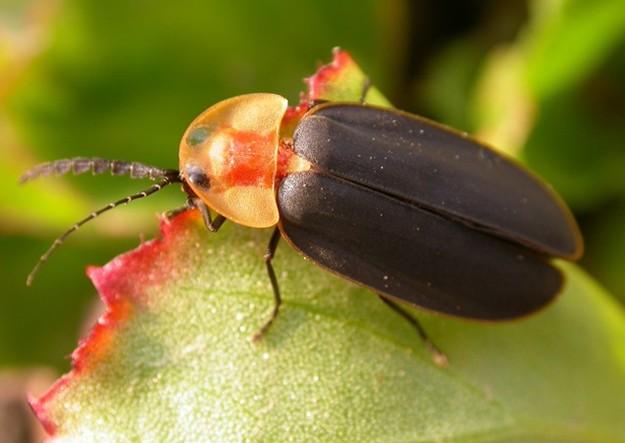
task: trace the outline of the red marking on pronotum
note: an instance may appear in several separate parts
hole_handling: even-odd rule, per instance
[[[265,145],[276,145],[275,134],[269,134],[265,135],[250,131],[240,131],[228,130],[230,146],[224,151],[228,153],[224,159],[225,166],[222,175],[226,186],[259,186],[267,188],[272,188],[275,170],[275,157],[270,150],[262,149]]]

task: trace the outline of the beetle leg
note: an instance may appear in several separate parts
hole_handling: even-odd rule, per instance
[[[261,339],[266,333],[273,322],[277,317],[282,302],[281,298],[280,291],[275,272],[271,263],[273,259],[281,236],[278,228],[275,228],[270,240],[264,256],[264,259],[267,271],[272,287],[274,298],[274,304],[273,309],[269,318],[257,332],[252,336],[252,340],[255,342]]]
[[[217,232],[222,225],[226,220],[226,218],[219,214],[213,219],[211,215],[210,210],[206,204],[202,200],[198,198],[194,198],[189,200],[190,207],[194,207],[198,208],[202,216],[203,221],[206,227],[209,231],[214,233]]]
[[[366,96],[372,86],[369,77],[365,77],[365,79],[362,88],[358,103],[363,104],[365,103]]]
[[[195,207],[191,199],[189,198],[188,198],[184,205],[180,207],[166,211],[165,213],[165,217],[168,221],[180,214],[190,209]]]
[[[377,295],[381,300],[384,303],[410,323],[417,331],[421,339],[425,345],[435,364],[440,367],[445,367],[448,363],[448,359],[446,355],[431,341],[420,322],[407,311],[395,302],[379,294]]]

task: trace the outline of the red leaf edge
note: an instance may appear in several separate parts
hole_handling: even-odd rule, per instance
[[[172,260],[171,251],[175,251],[175,244],[182,232],[189,228],[189,224],[199,222],[199,213],[195,210],[188,210],[171,219],[162,218],[160,224],[160,234],[159,238],[148,241],[133,250],[118,256],[102,267],[90,266],[86,270],[106,308],[105,312],[98,320],[86,338],[80,341],[77,348],[71,355],[72,369],[55,382],[48,391],[39,398],[29,397],[30,406],[48,434],[53,437],[57,431],[57,426],[53,421],[48,411],[48,406],[58,394],[68,387],[72,381],[92,368],[105,358],[112,349],[110,345],[119,326],[129,319],[134,311],[150,303],[146,296],[147,289],[167,283],[172,276],[174,267],[165,265]],[[156,268],[159,272],[149,272]],[[158,261],[162,264],[155,266]]]
[[[28,401],[33,411],[48,435],[53,438],[58,432],[58,425],[54,421],[49,411],[49,406],[58,394],[66,389],[79,375],[83,374],[107,356],[111,349],[110,345],[118,326],[128,320],[134,310],[150,302],[145,295],[147,288],[166,283],[172,275],[164,270],[173,270],[174,266],[159,266],[159,273],[148,272],[154,268],[155,261],[171,259],[168,252],[180,233],[192,223],[198,222],[200,216],[196,210],[191,210],[182,213],[171,219],[160,219],[160,237],[141,244],[134,250],[121,254],[102,267],[90,266],[86,270],[106,308],[104,313],[93,327],[87,337],[79,341],[77,348],[71,355],[71,370],[62,376],[39,398],[29,396]],[[308,90],[300,95],[300,103],[287,109],[282,123],[284,131],[295,127],[300,118],[309,110],[312,102],[323,97],[326,91],[326,85],[338,79],[344,70],[355,64],[349,53],[337,47],[333,49],[333,61],[320,67],[313,76],[303,79]],[[152,277],[158,273],[158,281]]]

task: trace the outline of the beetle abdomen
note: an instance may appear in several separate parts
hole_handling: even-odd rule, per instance
[[[325,268],[377,291],[427,309],[457,316],[480,319],[501,320],[523,316],[547,304],[557,293],[562,283],[561,274],[539,255],[519,245],[491,236],[462,224],[384,194],[338,178],[309,171],[289,175],[281,183],[278,194],[278,203],[281,216],[280,228],[287,239],[295,248]]]
[[[314,108],[300,123],[294,135],[294,151],[313,163],[319,170],[427,209],[440,215],[466,223],[474,228],[520,244],[544,254],[572,259],[581,256],[582,243],[578,228],[569,211],[556,194],[538,179],[519,165],[465,135],[422,118],[388,109],[352,104],[329,104]]]

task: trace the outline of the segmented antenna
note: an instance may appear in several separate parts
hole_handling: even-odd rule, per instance
[[[108,172],[115,176],[126,175],[133,179],[143,179],[158,180],[165,176],[170,177],[174,175],[178,176],[178,171],[169,169],[164,169],[136,162],[130,162],[97,158],[75,157],[77,158],[62,159],[37,165],[23,174],[18,181],[22,184],[40,177],[54,175],[59,176],[71,173],[78,175],[88,172],[90,172],[94,175],[102,174]]]
[[[103,213],[117,207],[148,196],[157,192],[169,185],[181,181],[178,170],[163,169],[135,162],[128,162],[98,158],[71,158],[41,164],[27,171],[20,179],[20,184],[43,176],[56,175],[63,175],[69,173],[80,174],[90,171],[95,175],[104,173],[108,171],[113,175],[127,175],[136,179],[145,178],[159,181],[147,189],[111,203],[93,212],[88,216],[76,223],[55,240],[49,248],[41,257],[27,277],[26,284],[30,286],[35,276],[41,267],[58,247],[62,245],[66,238],[86,223],[94,219]]]

